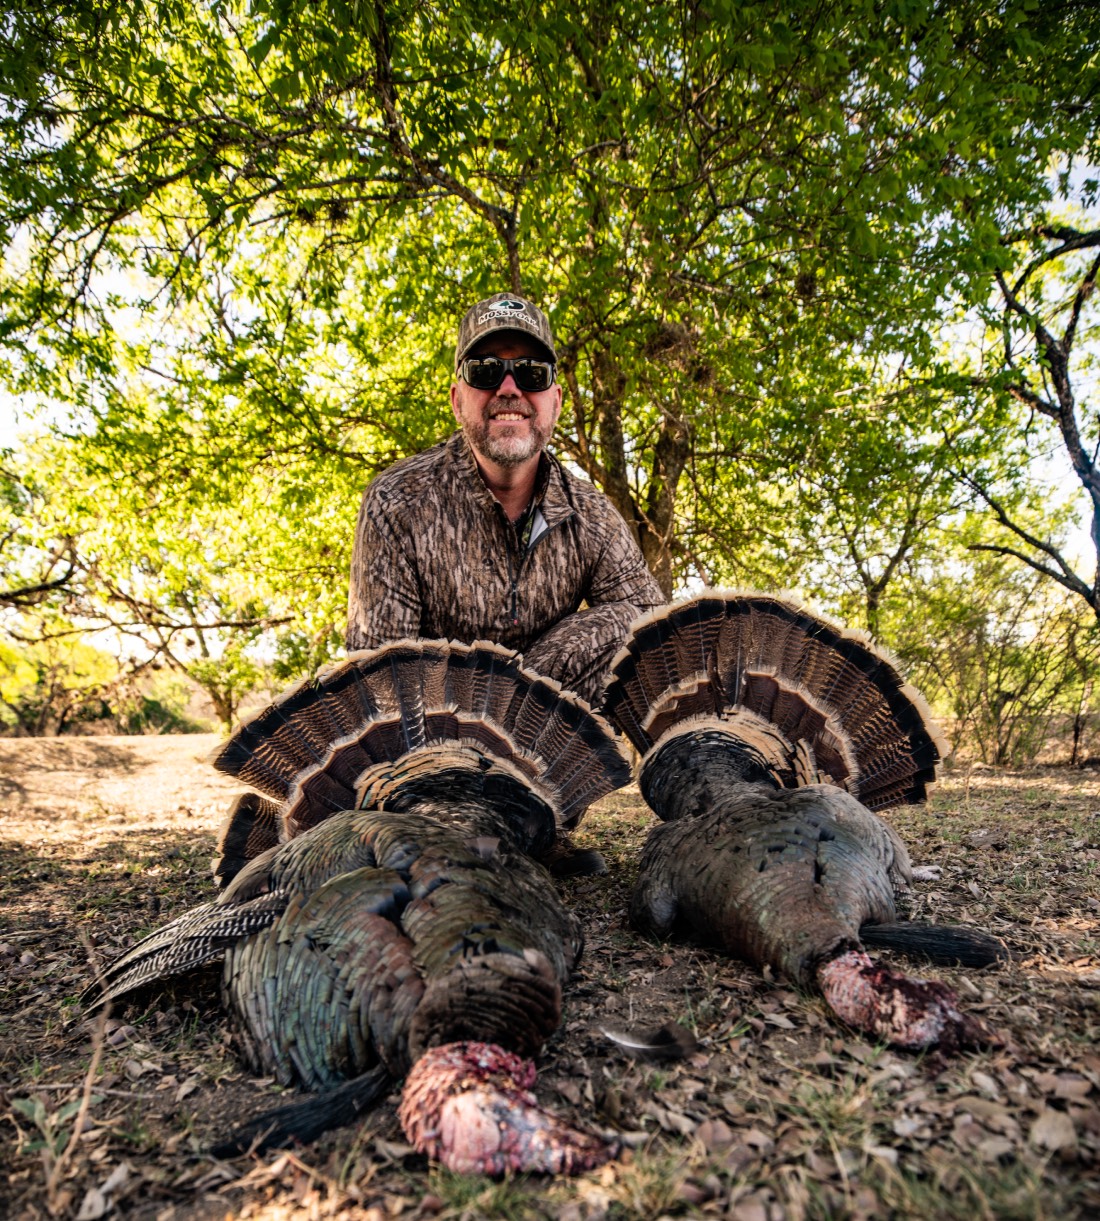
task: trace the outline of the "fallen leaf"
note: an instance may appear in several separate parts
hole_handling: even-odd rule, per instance
[[[1015,1143],[1002,1136],[991,1136],[977,1145],[975,1151],[984,1162],[991,1163],[997,1163],[1003,1158],[1014,1154],[1016,1147]]]
[[[77,1221],[97,1221],[115,1207],[114,1197],[126,1183],[134,1170],[128,1162],[123,1161],[116,1166],[100,1186],[89,1188],[84,1197],[77,1215]]]
[[[133,1169],[128,1162],[124,1161],[117,1165],[102,1186],[102,1190],[107,1194],[116,1194],[133,1173]]]
[[[728,1173],[735,1178],[740,1175],[750,1166],[759,1161],[759,1154],[749,1146],[744,1144],[736,1144],[729,1149],[723,1160]]]
[[[563,1078],[552,1082],[552,1086],[558,1094],[573,1106],[579,1106],[581,1102],[581,1091],[575,1081]]]
[[[128,1059],[124,1065],[124,1071],[131,1080],[136,1080],[148,1073],[160,1074],[162,1070],[160,1065],[148,1060]]]
[[[197,1089],[202,1083],[202,1078],[198,1076],[192,1076],[180,1084],[175,1094],[175,1101],[179,1102]]]
[[[405,1143],[386,1140],[377,1136],[373,1142],[375,1151],[385,1158],[392,1161],[398,1161],[414,1152],[413,1147]]]
[[[835,1176],[837,1170],[835,1160],[831,1157],[825,1157],[811,1149],[806,1152],[804,1159],[808,1168],[816,1178],[827,1180]]]
[[[890,1147],[875,1145],[869,1145],[865,1147],[865,1152],[869,1155],[877,1159],[886,1163],[892,1167],[896,1167],[898,1162],[898,1155],[897,1151]]]
[[[682,1137],[690,1137],[698,1126],[695,1120],[679,1111],[666,1111],[669,1129]]]
[[[708,1119],[701,1123],[694,1134],[708,1151],[728,1147],[733,1143],[735,1137],[731,1128],[722,1119]]]
[[[629,1148],[638,1148],[643,1146],[649,1142],[650,1138],[650,1133],[643,1130],[635,1131],[623,1131],[618,1133],[618,1140],[625,1146]]]
[[[682,1183],[679,1190],[679,1197],[692,1208],[713,1198],[714,1193],[705,1187],[689,1180]]]
[[[597,1103],[600,1110],[610,1121],[617,1124],[621,1121],[623,1109],[621,1093],[614,1086],[608,1085],[604,1090]]]
[[[265,1185],[270,1182],[280,1180],[292,1165],[292,1160],[290,1154],[283,1154],[269,1164],[261,1164],[241,1178],[234,1180],[233,1189]]]
[[[56,1216],[63,1216],[71,1208],[73,1197],[73,1192],[68,1189],[63,1189],[55,1196],[52,1206],[48,1205],[52,1214]]]
[[[663,1129],[684,1136],[692,1135],[695,1131],[697,1126],[695,1122],[682,1113],[673,1109],[663,1107],[650,1101],[644,1108],[646,1112],[655,1118]]]
[[[766,1201],[759,1197],[747,1197],[739,1202],[730,1209],[728,1215],[738,1221],[769,1221],[769,1212]]]
[[[1032,1125],[1029,1135],[1029,1141],[1034,1147],[1052,1152],[1067,1153],[1075,1150],[1077,1145],[1077,1136],[1072,1120],[1066,1113],[1047,1108],[1043,1111]]]
[[[105,1194],[98,1187],[91,1187],[86,1192],[77,1215],[77,1221],[96,1221],[106,1215],[111,1206]]]
[[[1059,1074],[1056,1079],[1054,1094],[1057,1098],[1068,1100],[1085,1100],[1092,1087],[1092,1083],[1086,1079],[1075,1074]]]
[[[1079,1132],[1083,1130],[1095,1136],[1100,1134],[1100,1109],[1093,1106],[1085,1107],[1071,1106],[1069,1112],[1075,1127]]]
[[[991,1098],[996,1099],[999,1095],[999,1089],[996,1081],[989,1075],[979,1070],[976,1070],[971,1073],[971,1080],[975,1086],[984,1094]]]
[[[968,1113],[964,1112],[957,1116],[954,1122],[951,1135],[953,1141],[960,1149],[967,1150],[977,1147],[988,1135],[985,1129]]]
[[[956,1106],[959,1110],[964,1111],[985,1122],[994,1121],[998,1122],[1011,1118],[1009,1110],[1002,1104],[987,1098],[975,1096],[963,1096],[956,1100]]]
[[[970,846],[981,849],[986,848],[1000,849],[1006,846],[1009,838],[1007,831],[1002,828],[983,828],[971,833],[966,836],[966,841]]]

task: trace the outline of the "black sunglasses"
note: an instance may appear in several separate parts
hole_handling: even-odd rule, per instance
[[[519,390],[535,392],[546,390],[552,386],[555,376],[555,367],[553,363],[527,358],[505,359],[494,356],[468,358],[462,361],[460,367],[461,376],[471,387],[483,390],[495,390],[501,385],[506,375],[511,373]]]

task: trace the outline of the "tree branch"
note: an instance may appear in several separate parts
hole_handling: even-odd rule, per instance
[[[1060,550],[1036,537],[1012,519],[1002,504],[971,476],[961,472],[959,476],[993,511],[1000,524],[1036,550],[1047,556],[1058,568],[1052,568],[1018,550],[995,544],[972,544],[970,550],[990,550],[1003,554],[1016,556],[1035,570],[1051,577],[1064,587],[1084,598],[1093,609],[1100,615],[1100,607],[1094,590],[1087,585],[1070,566]]]
[[[1069,323],[1063,336],[1061,343],[1062,349],[1068,355],[1072,347],[1081,311],[1085,301],[1091,296],[1095,288],[1095,283],[1097,275],[1100,270],[1100,255],[1096,256],[1075,295]]]

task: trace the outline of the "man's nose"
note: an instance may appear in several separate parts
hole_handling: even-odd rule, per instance
[[[508,371],[505,375],[503,380],[497,390],[498,395],[504,397],[521,397],[521,392],[514,379],[512,372]]]

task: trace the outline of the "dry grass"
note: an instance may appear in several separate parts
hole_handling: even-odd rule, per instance
[[[230,1123],[273,1104],[273,1087],[240,1071],[214,988],[166,996],[110,1017],[95,1064],[94,1028],[82,1024],[75,998],[94,972],[88,954],[109,957],[134,937],[210,894],[207,860],[231,787],[201,763],[212,737],[0,742],[0,1139],[3,1143],[0,1215],[11,1217],[255,1218],[544,1217],[575,1219],[716,1215],[752,1220],[852,1217],[1066,1218],[1100,1213],[1100,1054],[1096,1051],[1100,982],[1100,772],[966,770],[948,777],[927,809],[894,816],[918,863],[940,867],[940,877],[919,887],[917,916],[991,927],[1018,955],[1010,967],[992,972],[939,971],[1005,1039],[1005,1046],[951,1060],[905,1056],[870,1045],[830,1022],[821,1003],[698,946],[653,946],[624,928],[623,913],[649,815],[631,792],[614,795],[589,817],[581,838],[605,851],[611,874],[570,884],[567,897],[584,918],[589,947],[568,999],[567,1018],[541,1060],[540,1094],[580,1121],[619,1131],[627,1151],[613,1164],[579,1180],[491,1182],[439,1173],[406,1148],[391,1105],[302,1151],[218,1163],[202,1151]],[[702,1049],[688,1062],[656,1067],[628,1060],[599,1034],[598,1025],[658,1024],[669,1019],[692,1025]]]

